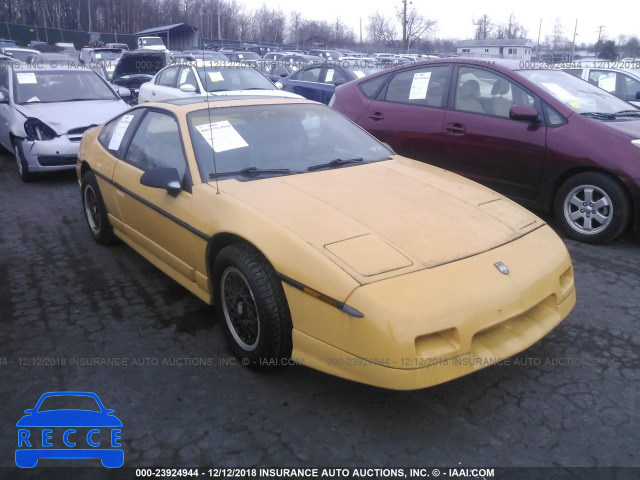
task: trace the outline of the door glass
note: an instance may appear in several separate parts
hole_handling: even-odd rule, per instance
[[[302,72],[302,76],[301,80],[305,81],[314,82],[318,82],[319,80],[320,75],[322,67],[315,67],[306,70]]]
[[[174,118],[163,113],[151,111],[143,119],[132,140],[125,159],[129,163],[145,171],[155,168],[172,167],[178,171],[179,178],[183,179],[186,168],[186,162],[179,133],[178,124]]]
[[[535,98],[511,81],[495,73],[482,69],[467,67],[460,67],[458,71],[457,87],[455,97],[455,106],[457,110],[473,112],[508,118],[511,105],[534,105]]]
[[[171,87],[175,87],[177,72],[178,74],[178,67],[171,67],[164,70],[160,76],[157,83],[159,85]]]
[[[422,105],[436,107],[442,107],[445,102],[451,69],[450,65],[443,67],[423,67],[410,70],[396,74],[389,83],[385,96],[385,101],[404,103],[414,105]]]
[[[615,94],[616,90],[616,75],[614,72],[610,72],[602,70],[591,70],[589,73],[589,82],[610,93]]]

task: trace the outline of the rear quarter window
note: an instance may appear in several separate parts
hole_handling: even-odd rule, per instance
[[[389,73],[385,75],[381,75],[377,77],[370,79],[360,83],[359,87],[364,96],[370,99],[374,99],[381,88],[386,82],[389,77]]]

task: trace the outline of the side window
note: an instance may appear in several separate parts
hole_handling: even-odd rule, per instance
[[[157,80],[157,84],[160,85],[170,87],[175,87],[176,83],[176,79],[178,72],[179,67],[169,67],[164,70],[159,76]]]
[[[582,69],[576,68],[578,69],[563,69],[563,71],[579,78],[581,78],[582,73]]]
[[[614,72],[610,72],[602,70],[590,70],[588,80],[589,82],[610,93],[615,94],[616,90],[616,75]]]
[[[186,169],[186,161],[183,151],[177,122],[172,116],[151,110],[141,122],[132,140],[126,155],[125,161],[145,171],[155,168],[176,168],[181,179],[183,179]]]
[[[302,71],[302,75],[300,79],[300,80],[304,81],[315,82],[319,82],[320,75],[322,68],[323,67],[314,67],[309,69]]]
[[[505,118],[509,118],[509,111],[512,105],[528,105],[535,106],[535,98],[516,84],[497,74],[483,69],[468,67],[460,67],[458,71],[455,99],[455,109],[457,110],[487,114]]]
[[[547,121],[547,124],[550,126],[555,127],[563,125],[567,122],[565,118],[558,112],[550,106],[544,101],[543,107]]]
[[[196,88],[196,92],[200,93],[199,90],[195,75],[192,68],[189,66],[184,66],[180,72],[178,83],[178,88],[186,84],[191,85]]]
[[[145,112],[142,108],[136,110],[132,110],[112,120],[104,126],[98,137],[99,143],[113,155],[122,160],[123,155],[128,139],[131,135],[135,127],[135,120]]]
[[[628,101],[632,101],[640,99],[637,96],[640,91],[640,81],[637,80],[625,74],[621,74],[621,84],[623,91],[623,98]]]
[[[360,83],[359,87],[362,92],[366,97],[371,99],[375,97],[375,96],[386,81],[389,77],[389,75],[382,75],[377,77]]]
[[[396,74],[390,81],[385,94],[385,100],[387,101],[418,105],[437,107],[443,107],[446,98],[451,70],[451,66],[444,66],[440,67],[425,67],[413,69]]]
[[[327,68],[325,75],[324,83],[338,85],[340,85],[349,81],[345,75],[339,70],[334,68]]]

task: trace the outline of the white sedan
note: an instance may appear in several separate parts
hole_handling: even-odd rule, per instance
[[[294,98],[301,98],[298,94],[282,91],[262,74],[249,65],[241,63],[204,60],[197,60],[192,62],[171,65],[159,71],[152,80],[141,85],[138,102],[163,101],[176,98],[213,95],[263,95]]]

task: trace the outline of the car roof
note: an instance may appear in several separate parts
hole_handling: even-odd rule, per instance
[[[218,108],[242,106],[263,105],[296,104],[317,104],[319,103],[302,98],[263,96],[259,94],[248,96],[218,96],[212,95],[208,97],[190,97],[173,99],[161,102],[149,102],[137,107],[152,107],[165,109],[177,113],[187,113],[208,108]]]

